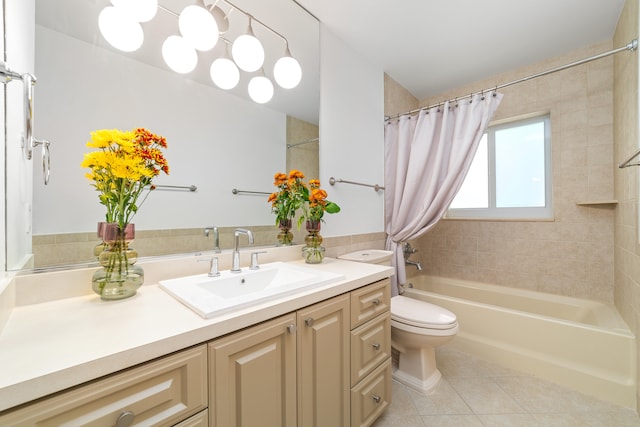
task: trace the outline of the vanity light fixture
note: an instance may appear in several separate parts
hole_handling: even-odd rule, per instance
[[[196,3],[185,7],[180,14],[178,20],[179,29],[182,37],[196,49],[200,51],[209,51],[216,45],[219,37],[219,33],[218,26],[213,14],[205,8],[203,0],[198,0]]]
[[[223,56],[214,60],[210,68],[210,76],[212,80],[219,88],[227,90],[233,89],[239,83],[240,75],[238,68],[234,62],[229,58],[228,45],[226,45],[225,52]]]
[[[296,87],[301,80],[302,74],[300,65],[296,59],[292,56],[287,43],[284,56],[279,59],[275,64],[274,69],[274,77],[279,86],[285,89],[290,89]]]
[[[226,33],[230,25],[228,18],[231,11],[238,11],[249,19],[246,32],[235,39],[233,43],[223,38],[224,42],[231,45],[231,57],[227,45],[222,56],[212,62],[210,69],[210,76],[215,85],[224,90],[233,89],[239,83],[240,77],[239,69],[249,73],[260,71],[249,81],[248,90],[251,99],[258,103],[268,102],[272,98],[274,91],[273,83],[264,74],[265,49],[254,33],[252,25],[253,20],[285,42],[285,54],[276,61],[273,70],[274,79],[279,86],[285,89],[295,88],[301,81],[302,71],[299,63],[292,55],[285,37],[258,19],[238,7],[229,0],[217,0],[212,4],[205,5],[205,0],[194,0],[194,4],[187,6],[178,14],[158,4],[158,0],[111,0],[112,6],[105,7],[100,14],[98,21],[100,30],[105,39],[115,48],[127,52],[132,52],[140,48],[144,40],[144,33],[140,23],[150,21],[155,15],[158,8],[178,18],[179,35],[169,36],[162,45],[162,55],[166,64],[177,73],[185,74],[194,70],[198,61],[198,51],[207,51],[213,48],[222,34]],[[231,8],[226,14],[217,4],[221,1]]]
[[[272,83],[264,74],[262,69],[261,72],[255,76],[251,78],[251,79],[248,85],[248,91],[249,95],[253,101],[260,104],[264,104],[272,99],[274,92],[274,87]]]
[[[99,29],[107,42],[117,49],[126,52],[131,52],[139,49],[143,42],[144,36],[140,23],[134,20],[121,9],[114,6],[108,6],[103,9],[100,14],[98,20]]]
[[[172,70],[183,75],[190,72],[196,67],[198,58],[195,48],[182,37],[176,35],[172,35],[165,40],[162,46],[162,55],[165,62]]]
[[[254,72],[260,69],[264,63],[265,55],[264,49],[261,42],[256,38],[252,28],[252,16],[248,15],[249,21],[247,29],[245,34],[239,36],[232,44],[232,55],[233,59],[240,69],[247,72]]]

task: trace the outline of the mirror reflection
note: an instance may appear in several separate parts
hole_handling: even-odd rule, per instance
[[[265,47],[265,65],[255,73],[241,71],[239,84],[232,90],[222,90],[212,83],[209,70],[213,61],[224,54],[225,42],[220,42],[210,51],[197,53],[197,68],[188,74],[179,74],[171,70],[162,58],[162,42],[171,35],[179,34],[177,13],[192,2],[181,0],[160,0],[161,7],[152,21],[143,23],[144,41],[138,52],[124,53],[113,49],[100,34],[97,23],[100,11],[111,3],[107,0],[67,0],[54,2],[37,0],[35,40],[36,110],[35,133],[51,142],[51,180],[45,187],[38,159],[34,162],[31,254],[8,253],[8,269],[43,267],[92,262],[92,249],[98,242],[96,232],[97,222],[104,220],[104,208],[80,165],[92,130],[116,128],[126,130],[143,127],[166,138],[170,174],[153,180],[160,188],[150,194],[132,221],[136,224],[136,248],[142,257],[213,249],[213,238],[204,234],[205,227],[218,227],[221,232],[221,247],[230,247],[226,232],[240,226],[254,228],[258,244],[274,244],[276,231],[266,194],[232,194],[233,189],[265,193],[273,192],[273,173],[294,167],[305,171],[308,176],[317,174],[319,83],[318,22],[291,0],[260,1],[256,0],[233,1],[236,7],[251,14],[286,38],[291,53],[302,66],[301,84],[292,89],[284,89],[275,84],[273,98],[267,104],[257,104],[247,97],[247,84],[258,72],[273,80],[273,65],[284,54],[283,40],[255,22],[251,27]],[[232,41],[247,29],[247,16],[219,1],[230,24],[223,38]]]

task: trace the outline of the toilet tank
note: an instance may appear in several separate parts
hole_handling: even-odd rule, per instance
[[[338,259],[360,262],[383,265],[387,266],[391,266],[391,259],[394,252],[386,250],[370,249],[347,253],[339,256],[338,255]]]

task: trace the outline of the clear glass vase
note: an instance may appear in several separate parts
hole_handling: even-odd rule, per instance
[[[324,260],[325,249],[322,245],[323,237],[319,234],[321,226],[320,227],[321,222],[312,220],[310,221],[306,221],[306,229],[308,234],[305,237],[305,245],[302,249],[302,253],[306,263],[315,264],[320,263]]]
[[[103,230],[103,239],[105,247],[98,257],[101,267],[94,274],[92,280],[92,290],[104,300],[117,300],[131,297],[135,295],[138,289],[144,282],[144,270],[139,266],[135,265],[139,254],[129,246],[135,235],[135,229],[134,224],[127,224],[123,231],[116,223],[106,223]]]
[[[292,244],[293,239],[293,235],[290,231],[292,227],[292,219],[287,219],[285,220],[280,220],[278,224],[280,231],[277,236],[278,244],[281,246],[287,246]]]

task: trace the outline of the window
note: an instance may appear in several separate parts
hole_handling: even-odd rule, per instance
[[[447,212],[447,218],[521,218],[544,219],[552,218],[551,189],[550,116],[542,116],[509,123],[491,126],[483,136],[469,171],[461,188]]]

